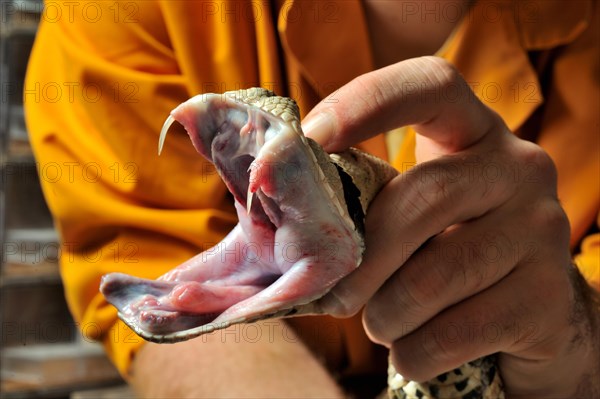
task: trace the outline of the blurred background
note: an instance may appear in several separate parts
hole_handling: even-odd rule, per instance
[[[63,294],[58,264],[60,249],[57,236],[38,181],[38,168],[30,147],[23,112],[23,89],[27,63],[38,25],[43,16],[43,4],[41,0],[0,0],[0,237],[2,241],[0,271],[0,398],[133,398],[132,394],[105,355],[101,346],[82,337],[68,310]]]

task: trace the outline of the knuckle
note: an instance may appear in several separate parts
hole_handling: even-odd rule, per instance
[[[563,232],[563,239],[569,237],[570,233],[570,224],[567,216],[565,212],[561,206],[557,202],[552,201],[552,205],[551,209],[547,212],[546,219],[546,224],[549,230],[554,232],[556,234]]]
[[[551,158],[541,147],[536,144],[528,142],[523,142],[523,146],[520,154],[524,169],[527,171],[533,171],[533,177],[535,177],[535,182],[550,185],[553,187],[556,185],[557,175],[555,164]]]
[[[512,253],[513,244],[509,236],[504,231],[497,229],[492,229],[485,232],[474,242],[465,243],[465,258],[464,263],[469,266],[467,272],[471,283],[470,288],[478,291],[488,285],[492,281],[496,281],[505,273],[511,257]]]
[[[430,87],[440,93],[456,92],[459,97],[450,101],[453,103],[460,102],[460,100],[472,100],[472,90],[466,82],[461,74],[455,66],[446,60],[442,58],[434,56],[427,56],[413,60],[416,64],[415,67],[419,69],[424,79],[429,81]]]
[[[442,87],[456,84],[456,82],[462,80],[458,71],[450,62],[442,58],[434,56],[427,56],[416,59],[415,61],[421,63],[420,67],[426,75],[431,77],[436,80],[436,83]]]
[[[427,218],[432,219],[431,222],[442,222],[439,219],[448,214],[448,208],[456,198],[456,187],[455,183],[450,181],[442,163],[437,160],[418,165],[406,174],[405,179],[407,180],[406,189],[400,200],[406,202],[403,210],[415,215],[420,219]]]
[[[556,199],[546,197],[536,203],[533,211],[530,215],[530,222],[536,231],[549,236],[554,242],[567,243],[569,242],[570,230],[570,224],[567,215]]]

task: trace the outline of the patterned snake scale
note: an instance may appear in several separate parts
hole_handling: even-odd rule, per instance
[[[336,218],[334,222],[344,233],[339,245],[347,255],[333,267],[341,270],[333,277],[314,274],[297,283],[293,278],[297,265],[281,272],[281,276],[264,289],[265,297],[259,293],[237,303],[224,305],[222,313],[209,312],[199,315],[178,311],[168,299],[173,289],[181,289],[182,274],[168,274],[156,280],[143,280],[121,274],[104,276],[101,289],[107,299],[119,309],[119,316],[142,337],[153,342],[178,342],[237,323],[245,323],[267,318],[316,313],[315,301],[324,295],[342,278],[360,265],[364,248],[364,220],[369,204],[382,187],[398,173],[391,166],[382,160],[353,148],[337,154],[328,154],[315,142],[302,134],[298,108],[295,101],[261,88],[253,88],[220,94],[207,94],[194,97],[172,112],[161,133],[158,152],[162,149],[168,127],[176,120],[183,124],[197,149],[215,165],[235,198],[241,227],[249,238],[261,234],[253,225],[265,215],[274,223],[275,236],[284,230],[290,231],[291,237],[301,237],[304,229],[310,229],[313,224],[284,223],[278,221],[286,218],[287,201],[298,201],[298,194],[307,195],[315,190],[301,187],[297,194],[293,185],[264,184],[258,189],[247,183],[232,182],[221,163],[230,162],[233,157],[219,158],[217,151],[227,154],[227,145],[251,150],[253,162],[242,166],[250,170],[267,157],[283,162],[297,162],[320,177],[312,183],[325,194],[321,197]],[[388,397],[393,398],[505,398],[495,356],[488,356],[468,363],[422,384],[404,379],[389,362],[388,370]],[[289,288],[292,284],[318,286],[297,297],[288,297],[278,300],[272,294]],[[232,139],[218,141],[219,134],[233,126]],[[312,209],[309,216],[319,222],[325,217]],[[309,231],[308,235],[321,235],[318,229]],[[239,155],[240,151],[236,148],[230,153]],[[315,266],[309,272],[319,273]]]

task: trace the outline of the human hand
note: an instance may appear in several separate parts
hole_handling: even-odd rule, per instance
[[[578,273],[571,264],[569,248],[569,223],[556,195],[557,176],[552,162],[542,148],[513,136],[500,117],[480,102],[453,67],[436,57],[424,57],[395,64],[357,78],[313,109],[305,120],[304,131],[333,153],[375,135],[403,125],[413,125],[417,133],[417,166],[392,180],[371,203],[366,222],[366,252],[361,266],[335,286],[320,302],[323,312],[342,317],[352,315],[366,304],[363,319],[369,338],[390,348],[394,365],[404,377],[422,382],[479,357],[498,352],[500,369],[508,396],[590,397],[598,391],[598,311]]]

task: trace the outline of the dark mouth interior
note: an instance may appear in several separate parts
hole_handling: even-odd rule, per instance
[[[212,143],[211,150],[214,164],[226,185],[228,189],[233,195],[236,201],[246,208],[250,175],[249,167],[256,158],[249,154],[239,154],[240,144],[239,128],[227,123],[221,126]],[[250,215],[253,221],[262,225],[267,226],[274,231],[277,223],[276,217],[280,212],[278,206],[266,196],[259,192],[253,198]],[[266,212],[262,202],[267,204],[270,209]]]
[[[218,165],[218,168],[224,181],[228,183],[228,187],[231,191],[237,201],[244,205],[246,204],[248,187],[249,185],[249,174],[248,169],[255,158],[248,154],[244,154],[228,160],[229,162],[224,165]]]
[[[194,108],[184,108],[182,118],[190,124],[200,120],[199,125],[188,130],[197,151],[213,163],[235,201],[240,222],[230,236],[205,257],[194,257],[191,263],[157,280],[149,280],[111,272],[103,281],[101,289],[106,298],[119,309],[121,318],[137,332],[147,339],[159,342],[173,342],[190,337],[184,332],[210,323],[241,302],[249,300],[249,304],[233,310],[233,314],[256,313],[255,318],[295,311],[288,308],[281,310],[281,302],[297,300],[306,290],[308,298],[314,296],[314,288],[317,284],[303,284],[303,274],[295,272],[287,274],[293,261],[274,256],[275,244],[286,244],[276,241],[297,239],[289,230],[301,229],[296,222],[294,213],[284,213],[297,198],[290,198],[284,167],[291,162],[312,169],[311,160],[302,159],[307,154],[300,150],[281,156],[278,152],[283,144],[290,144],[290,137],[284,136],[264,152],[275,151],[277,156],[265,159],[260,156],[266,138],[279,137],[264,115],[251,110],[222,107],[198,117],[193,114]],[[264,296],[257,295],[277,283],[283,276],[287,279],[283,280],[290,290],[276,287]],[[252,203],[248,204],[248,187],[253,188]],[[280,164],[270,165],[268,159],[282,160]],[[302,193],[306,186],[300,186],[294,192]],[[288,228],[278,235],[278,228],[286,227],[286,222]],[[254,310],[244,306],[259,307]],[[260,161],[253,166],[256,157]],[[318,236],[313,241],[318,245]]]
[[[342,183],[345,200],[348,212],[354,223],[355,227],[363,237],[365,232],[364,222],[365,216],[360,199],[361,191],[357,188],[352,179],[338,164],[335,165]]]

